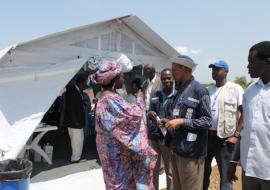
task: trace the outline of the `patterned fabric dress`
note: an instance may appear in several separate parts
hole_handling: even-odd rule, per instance
[[[148,144],[145,112],[143,99],[139,98],[138,97],[137,104],[130,104],[124,100],[121,96],[113,92],[105,95],[98,100],[96,111],[96,128],[97,134],[96,141],[98,153],[101,161],[104,179],[107,190],[153,190],[152,178],[153,176],[153,171],[157,157],[156,153]]]

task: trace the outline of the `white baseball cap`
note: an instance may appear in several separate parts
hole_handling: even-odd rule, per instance
[[[171,58],[168,60],[169,62],[179,64],[188,68],[192,69],[192,73],[194,71],[197,65],[189,56],[181,55],[179,55],[179,56]]]

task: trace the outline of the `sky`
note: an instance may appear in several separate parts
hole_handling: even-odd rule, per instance
[[[211,70],[207,67],[212,61],[223,59],[229,64],[230,70],[228,76],[229,80],[234,80],[238,76],[245,76],[250,80],[246,68],[248,51],[251,46],[261,41],[269,40],[270,34],[270,0],[264,0],[253,1],[245,0],[228,0],[224,1],[210,0],[201,1],[195,0],[184,1],[180,0],[155,1],[151,0],[48,0],[44,1],[32,0],[15,0],[11,1],[2,1],[0,15],[0,50],[10,45],[26,41],[49,34],[92,23],[130,14],[136,15],[142,20],[165,40],[183,54],[190,56],[198,65],[194,75],[197,80],[203,83],[208,83],[213,82],[211,76]]]

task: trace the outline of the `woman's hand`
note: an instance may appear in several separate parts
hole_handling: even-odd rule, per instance
[[[155,120],[157,116],[156,112],[152,111],[150,111],[148,112],[148,116],[151,120]]]

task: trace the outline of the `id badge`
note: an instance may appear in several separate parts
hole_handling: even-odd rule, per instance
[[[188,133],[186,141],[187,139],[188,142],[192,142],[196,141],[197,137],[197,134],[192,133]]]
[[[173,111],[173,116],[179,116],[180,112],[180,109],[178,108],[174,108]]]

